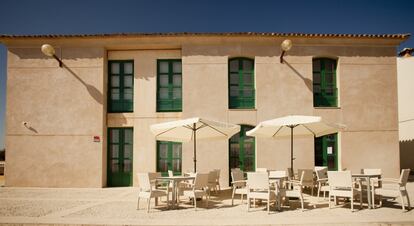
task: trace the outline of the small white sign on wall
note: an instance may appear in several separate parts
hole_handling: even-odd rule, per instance
[[[327,147],[327,154],[333,154],[333,147]]]

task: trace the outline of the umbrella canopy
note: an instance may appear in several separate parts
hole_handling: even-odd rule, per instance
[[[338,132],[346,126],[338,124],[331,124],[323,122],[321,117],[315,116],[292,115],[283,117],[261,122],[255,128],[245,133],[249,136],[252,136],[274,138],[291,137],[291,167],[293,171],[293,136],[306,136],[311,135],[315,137],[318,137]]]
[[[150,129],[154,135],[155,134],[157,140],[171,141],[180,142],[187,142],[194,141],[194,172],[196,172],[196,139],[217,139],[224,138],[228,139],[240,131],[240,126],[238,125],[215,121],[199,118],[188,118],[190,119],[179,120],[156,124],[151,125]]]

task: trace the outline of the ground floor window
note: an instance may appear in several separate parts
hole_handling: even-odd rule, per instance
[[[231,172],[231,169],[238,168],[245,172],[251,171],[255,171],[255,138],[246,135],[246,131],[253,129],[254,127],[246,125],[241,125],[241,129],[240,132],[232,136],[229,141],[229,168],[230,168],[229,172]]]
[[[126,186],[132,186],[132,174],[133,166],[132,162],[133,158],[133,128],[108,128],[108,153],[107,158],[108,162],[107,167],[107,183],[109,187]]]
[[[315,166],[327,166],[329,171],[330,170],[338,170],[338,149],[337,134],[332,134],[324,136],[315,138],[315,143],[314,141],[315,147],[314,149],[315,153]]]
[[[182,144],[177,142],[159,141],[157,141],[157,172],[161,172],[163,176],[169,175],[168,174],[168,170],[172,170],[175,176],[176,175],[181,175],[182,171]]]

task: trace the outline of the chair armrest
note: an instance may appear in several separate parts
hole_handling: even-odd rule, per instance
[[[192,186],[191,187],[195,184],[194,183],[186,182],[184,181],[179,183],[182,185]]]
[[[285,182],[287,183],[286,184],[298,185],[302,185],[300,181],[298,180],[289,180]]]
[[[328,182],[328,178],[323,178],[321,179],[317,179],[317,182]]]
[[[378,181],[387,182],[399,183],[399,179],[391,178],[381,178],[383,179],[378,179]]]
[[[233,181],[231,182],[232,184],[237,183],[245,183],[248,181],[244,180],[239,180],[237,181]]]

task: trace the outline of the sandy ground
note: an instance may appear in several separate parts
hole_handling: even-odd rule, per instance
[[[16,188],[0,187],[0,225],[46,224],[83,225],[310,225],[414,225],[414,210],[403,212],[399,203],[399,199],[385,202],[383,207],[376,209],[367,209],[366,204],[361,211],[357,204],[355,213],[350,211],[349,204],[328,209],[328,201],[305,195],[306,209],[303,213],[300,209],[300,203],[294,200],[290,202],[291,207],[285,206],[280,212],[272,208],[269,215],[265,210],[265,205],[260,205],[248,212],[246,204],[241,204],[239,199],[235,200],[235,205],[231,207],[231,199],[230,190],[223,190],[218,195],[213,193],[207,209],[205,201],[198,202],[199,206],[196,212],[189,201],[183,198],[179,208],[174,210],[167,207],[164,199],[155,208],[153,200],[150,213],[146,213],[146,204],[145,200],[140,203],[140,210],[136,210],[137,198],[137,188],[72,189],[28,188]],[[410,182],[408,186],[412,207],[414,196],[414,182]]]

